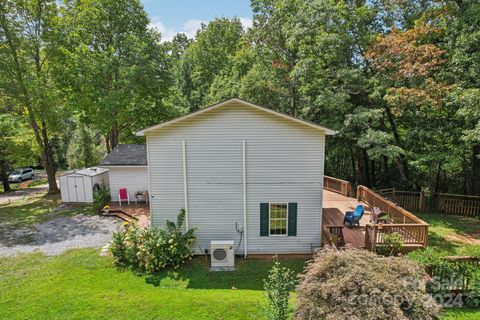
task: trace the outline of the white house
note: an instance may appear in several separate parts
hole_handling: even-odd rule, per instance
[[[335,134],[332,130],[238,99],[230,99],[182,117],[139,131],[137,135],[146,137],[146,149],[148,168],[144,181],[149,183],[151,221],[153,226],[160,226],[168,219],[174,221],[179,210],[184,207],[187,213],[186,223],[188,228],[195,227],[197,236],[196,253],[203,253],[213,240],[235,240],[236,254],[288,254],[311,253],[312,249],[319,246],[321,239],[322,205],[325,147],[325,136]],[[123,181],[118,185],[126,185],[132,176],[122,176]],[[110,166],[110,183],[116,179]],[[117,186],[112,186],[113,197]]]
[[[111,197],[112,201],[118,201],[119,197],[119,189],[126,188],[130,198],[133,200],[136,192],[148,191],[148,179],[147,160],[146,145],[133,145],[120,144],[115,147],[105,158],[100,164],[101,167],[108,168],[109,182]]]

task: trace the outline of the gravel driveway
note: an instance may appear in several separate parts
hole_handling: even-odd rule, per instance
[[[120,228],[121,223],[118,218],[110,217],[83,215],[81,214],[69,217],[57,217],[45,222],[40,223],[28,228],[9,228],[8,225],[3,225],[0,229],[0,257],[12,256],[22,253],[29,253],[37,251],[45,253],[47,255],[58,255],[69,249],[91,247],[102,247],[110,241],[112,233]]]

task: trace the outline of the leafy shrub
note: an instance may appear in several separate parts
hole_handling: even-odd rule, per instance
[[[109,203],[111,199],[109,187],[107,185],[103,184],[102,185],[98,185],[98,188],[94,188],[93,193],[93,207],[95,211],[97,213],[101,211],[105,205]]]
[[[404,242],[400,234],[399,234],[396,232],[384,235],[384,237],[382,245],[378,246],[376,250],[378,254],[385,256],[396,256],[401,255]]]
[[[297,288],[298,305],[295,316],[299,319],[437,319],[442,308],[424,291],[424,279],[426,275],[423,268],[406,257],[384,257],[368,251],[356,249],[337,251],[328,248],[318,252],[312,262],[307,266],[305,274],[301,276],[301,283]]]
[[[132,269],[153,273],[168,267],[178,267],[192,256],[193,252],[191,247],[195,239],[194,234],[194,229],[190,229],[184,235],[181,230],[185,217],[185,211],[182,209],[178,214],[176,223],[167,220],[165,227],[159,228],[139,228],[133,225],[123,231],[115,232],[110,249],[115,260],[115,264],[120,267],[128,267]]]
[[[271,269],[270,269],[268,277],[264,281],[264,288],[267,300],[264,310],[265,315],[268,320],[284,320],[288,318],[288,310],[289,312],[288,301],[290,292],[293,288],[295,281],[295,273],[286,267],[282,267],[278,260],[276,258]]]

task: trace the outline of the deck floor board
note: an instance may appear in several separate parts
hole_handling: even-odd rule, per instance
[[[346,211],[353,211],[358,204],[361,204],[365,206],[365,213],[360,222],[360,227],[356,226],[350,230],[346,223],[343,231],[346,244],[357,248],[361,248],[365,246],[365,225],[370,222],[371,214],[370,208],[363,203],[358,202],[357,199],[343,196],[339,194],[324,189],[323,194],[323,225],[342,225],[343,223],[344,215]]]

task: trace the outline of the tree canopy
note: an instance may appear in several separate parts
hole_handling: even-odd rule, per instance
[[[0,94],[4,113],[14,116],[37,144],[36,150],[51,177],[58,167],[91,165],[119,143],[142,142],[132,132],[231,97],[239,97],[336,130],[340,133],[327,139],[325,173],[372,187],[399,187],[416,191],[427,186],[436,191],[480,194],[480,2],[472,0],[335,1],[331,0],[252,0],[253,25],[246,30],[238,18],[217,18],[202,25],[193,38],[178,33],[171,41],[164,41],[161,34],[149,27],[149,19],[139,0],[66,0],[62,3],[45,0],[7,0],[0,3]],[[54,177],[49,178],[51,190],[55,191]],[[8,166],[16,166],[20,162],[14,159]],[[17,130],[5,136],[19,136]]]

